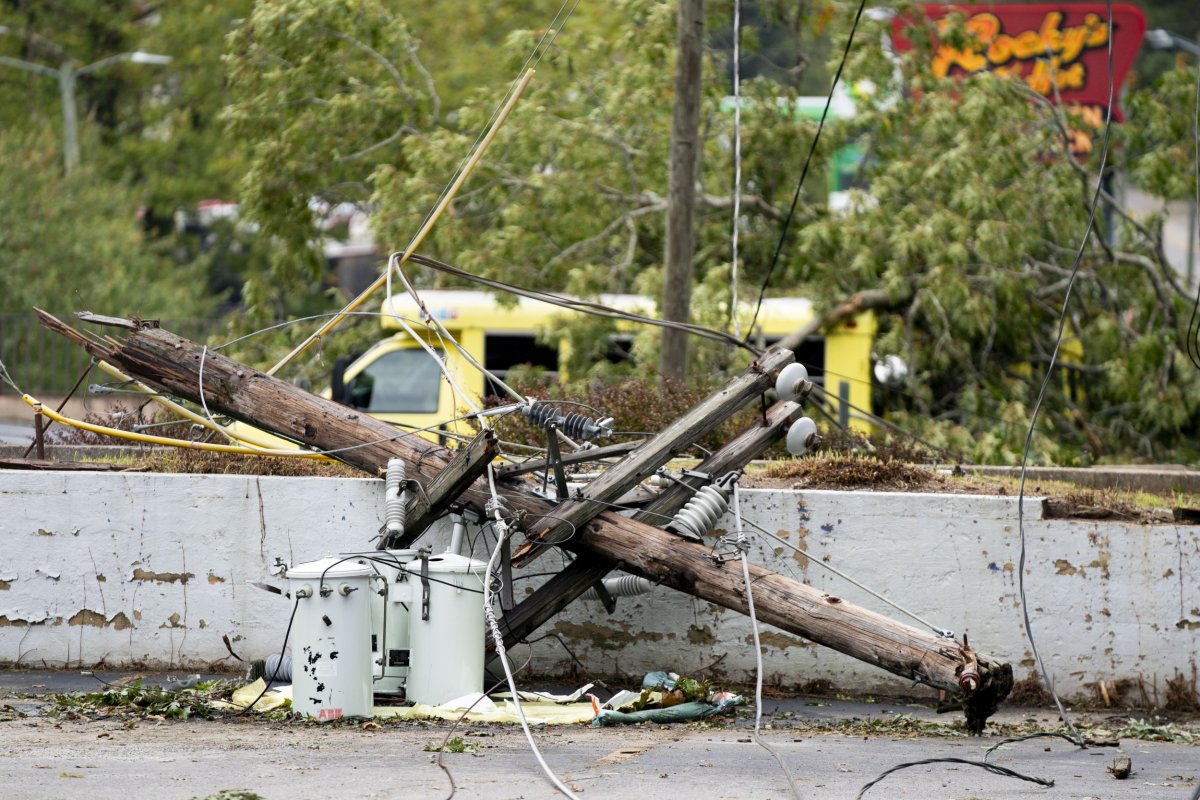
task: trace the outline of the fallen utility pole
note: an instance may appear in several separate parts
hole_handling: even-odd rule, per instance
[[[632,516],[633,520],[661,527],[692,498],[696,491],[711,482],[695,476],[701,473],[716,477],[741,468],[784,435],[789,425],[800,415],[801,407],[797,403],[786,401],[775,404],[763,417],[690,470],[694,475],[683,475],[653,501]],[[529,636],[619,565],[607,557],[592,557],[581,555],[519,603],[500,620],[500,628],[505,640],[521,640]],[[489,634],[486,646],[490,649],[495,645]]]
[[[766,391],[773,384],[773,373],[794,361],[794,354],[791,350],[771,349],[725,386],[692,408],[661,432],[648,439],[618,463],[608,468],[601,477],[590,483],[581,497],[564,501],[555,508],[552,524],[534,530],[525,544],[514,553],[513,564],[523,566],[548,548],[544,541],[559,541],[610,506],[627,491],[653,475],[655,471],[754,398]]]
[[[390,458],[404,458],[408,475],[426,485],[455,458],[451,452],[366,415],[314,395],[173,334],[145,323],[132,323],[124,341],[95,341],[39,310],[43,324],[80,344],[93,356],[114,364],[136,379],[167,392],[199,403],[202,393],[207,407],[303,444],[335,453],[340,460],[378,476]],[[979,731],[1012,686],[1012,667],[945,638],[897,622],[762,567],[751,566],[758,619],[901,676],[962,696],[969,729]],[[560,545],[599,563],[620,564],[622,569],[727,608],[747,613],[745,590],[740,569],[714,560],[707,546],[690,542],[652,525],[606,511],[579,525]],[[532,528],[530,521],[552,517],[557,506],[532,492],[529,483],[510,479],[499,486],[507,513]],[[491,497],[486,481],[477,480],[459,493],[458,502],[482,514]]]

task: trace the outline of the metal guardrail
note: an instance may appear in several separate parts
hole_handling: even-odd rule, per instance
[[[34,314],[0,314],[0,359],[13,379],[22,390],[31,394],[53,397],[66,394],[89,364],[90,358],[84,350],[71,342],[43,328]],[[163,326],[194,341],[206,343],[209,337],[223,330],[225,322],[214,319],[193,319],[189,320],[164,320]],[[10,393],[12,388],[0,383],[0,394]],[[92,330],[105,330],[94,326],[84,326]]]

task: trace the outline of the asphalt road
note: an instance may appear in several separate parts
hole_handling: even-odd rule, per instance
[[[5,421],[0,421],[0,446],[9,445],[26,445],[33,440],[33,429],[31,425]]]
[[[109,718],[94,721],[54,719],[45,715],[45,699],[34,695],[61,688],[94,688],[96,679],[69,673],[0,673],[0,746],[0,795],[15,800],[54,798],[98,800],[149,797],[166,800],[212,797],[221,791],[250,793],[225,797],[301,800],[321,798],[445,798],[451,794],[450,780],[425,747],[436,748],[450,730],[448,724],[281,723],[252,718],[171,722]],[[652,798],[790,798],[781,765],[751,738],[753,712],[743,707],[734,723],[595,728],[587,726],[549,727],[533,733],[547,763],[578,797],[641,800]],[[1133,775],[1118,781],[1107,772],[1117,748],[1079,749],[1059,739],[1039,739],[1007,746],[988,758],[995,765],[1055,781],[1049,789],[960,763],[925,764],[894,773],[866,793],[866,799],[970,800],[1020,798],[1191,800],[1200,776],[1200,747],[1124,738],[1119,750],[1132,758]],[[764,701],[766,740],[776,749],[796,781],[800,798],[854,798],[864,785],[897,764],[944,757],[980,760],[999,735],[970,738],[947,731],[918,735],[873,733],[868,723],[907,714],[924,721],[946,721],[927,709],[895,704],[800,698]],[[470,725],[455,730],[468,751],[444,755],[460,800],[561,797],[541,771],[519,727]],[[1028,720],[1030,710],[1001,710],[1000,720]],[[1039,721],[1050,724],[1052,712],[1033,711]]]

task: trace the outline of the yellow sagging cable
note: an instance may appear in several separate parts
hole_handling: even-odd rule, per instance
[[[414,238],[399,260],[397,265],[403,265],[411,256],[424,240],[444,211],[453,200],[458,191],[480,161],[484,153],[507,118],[535,73],[534,69],[528,69],[493,124],[443,198]],[[388,269],[338,314],[326,323],[266,372],[271,377],[317,340],[337,326],[382,286],[387,282],[392,268],[390,262]]]
[[[127,375],[112,365],[102,360],[97,360],[97,366],[102,370],[118,380],[128,381],[133,388],[147,395],[149,399],[157,403],[165,409],[207,429],[223,435],[231,441],[239,442],[255,451],[280,450],[271,446],[267,440],[256,436],[248,431],[236,431],[228,430],[204,416],[196,413],[173,401],[156,393],[153,389]],[[332,463],[337,461],[330,457],[299,450],[285,451],[312,457],[317,456]]]
[[[83,430],[103,435],[151,444],[226,453],[265,456],[290,457],[314,459],[327,457],[320,453],[295,450],[269,450],[233,445],[225,445],[188,441],[127,431],[89,423],[64,416],[46,407],[38,400],[27,394],[22,394],[22,401],[53,421]]]

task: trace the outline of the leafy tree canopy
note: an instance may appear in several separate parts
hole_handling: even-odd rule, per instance
[[[6,300],[15,308],[64,296],[62,285],[83,293],[71,304],[153,314],[161,302],[181,308],[210,288],[247,280],[248,321],[291,317],[336,306],[318,250],[328,210],[344,202],[371,210],[380,248],[403,249],[445,187],[546,28],[558,4],[386,3],[382,0],[181,0],[170,3],[9,0],[0,10],[0,53],[54,67],[68,57],[81,64],[136,49],[173,55],[168,69],[116,63],[79,81],[84,169],[65,179],[57,167],[60,105],[54,80],[0,69],[1,170],[12,189],[0,202]],[[825,35],[838,55],[856,4],[827,2],[797,5],[764,1],[747,5],[743,160],[739,295],[752,298],[765,280],[771,293],[810,296],[828,310],[855,292],[883,290],[877,355],[899,355],[910,367],[905,385],[879,393],[877,405],[905,424],[981,460],[1013,459],[1057,334],[1058,316],[1084,230],[1098,166],[1066,155],[1063,114],[1015,84],[991,77],[945,82],[930,75],[927,39],[895,65],[879,47],[887,26],[863,19],[844,81],[863,92],[855,118],[826,128],[777,265],[769,269],[816,124],[793,113],[793,94],[821,91],[829,66],[811,67]],[[674,6],[658,0],[620,0],[602,7],[581,6],[539,64],[537,77],[476,173],[426,242],[424,251],[478,273],[522,284],[583,294],[660,291],[674,54]],[[1127,218],[1117,206],[1085,249],[1068,306],[1063,365],[1054,374],[1036,446],[1039,457],[1072,460],[1133,453],[1161,459],[1185,457],[1198,433],[1197,376],[1180,344],[1192,306],[1162,257],[1158,220]],[[724,327],[731,318],[732,115],[721,104],[729,89],[728,2],[713,0],[703,98],[694,313],[701,322]],[[1126,100],[1129,118],[1109,159],[1147,190],[1165,197],[1191,196],[1195,70],[1179,65]],[[232,227],[199,243],[176,235],[172,216],[206,198],[238,199],[251,226]],[[864,190],[848,213],[832,213],[824,204],[824,164],[849,142],[862,147]],[[742,362],[734,353],[708,345],[695,348],[701,374]],[[596,364],[602,331],[572,329],[578,361]],[[81,260],[103,265],[103,279],[84,286],[70,272]],[[657,335],[647,332],[634,346],[640,365],[655,364]],[[122,285],[139,287],[133,300],[115,294]],[[423,286],[446,280],[412,271]]]

